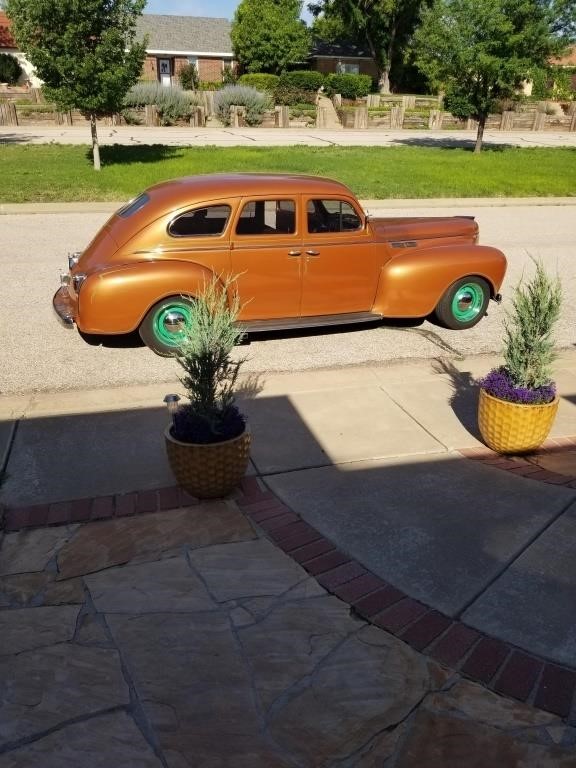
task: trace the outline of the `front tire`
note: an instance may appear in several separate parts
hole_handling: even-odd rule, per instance
[[[142,340],[152,351],[161,356],[168,357],[173,356],[177,353],[185,335],[185,329],[190,321],[190,312],[192,305],[192,301],[182,297],[170,297],[159,302],[152,307],[146,315],[139,328],[139,333]]]
[[[454,330],[461,330],[470,328],[476,325],[485,316],[491,293],[489,284],[483,278],[472,276],[458,280],[449,287],[440,300],[433,314],[435,320],[443,327]]]

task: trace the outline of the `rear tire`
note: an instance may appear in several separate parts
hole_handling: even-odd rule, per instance
[[[159,302],[152,307],[146,315],[139,328],[139,333],[142,340],[152,351],[161,356],[168,357],[173,356],[177,353],[185,334],[185,328],[190,319],[191,300],[181,297],[170,297]]]
[[[452,284],[441,298],[433,314],[435,320],[443,327],[454,330],[461,330],[470,328],[476,325],[485,315],[490,298],[491,291],[488,282],[481,277],[471,276],[459,280]]]

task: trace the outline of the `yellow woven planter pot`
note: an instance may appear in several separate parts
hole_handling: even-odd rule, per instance
[[[499,453],[506,454],[514,454],[525,453],[537,449],[548,436],[557,412],[559,400],[557,396],[551,403],[539,405],[530,405],[513,403],[496,398],[488,394],[484,389],[480,389],[478,408],[478,425],[483,440],[489,448]]]
[[[198,444],[186,443],[176,440],[170,433],[171,425],[165,429],[166,448],[170,467],[179,485],[196,498],[219,498],[227,495],[237,486],[244,475],[249,461],[251,437],[248,428],[239,436],[226,441],[210,444]]]

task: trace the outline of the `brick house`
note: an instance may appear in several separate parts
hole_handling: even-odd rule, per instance
[[[332,73],[341,73],[364,74],[369,75],[374,79],[378,78],[378,68],[374,60],[368,51],[360,46],[345,42],[331,43],[320,41],[314,41],[309,58],[310,68],[325,74]]]
[[[144,63],[142,79],[158,81],[167,85],[179,85],[178,75],[182,68],[189,64],[195,64],[201,81],[221,82],[224,66],[235,66],[230,35],[231,23],[228,19],[186,16],[143,14],[137,21],[137,38],[142,39],[147,34],[147,55]]]
[[[24,86],[29,83],[33,87],[40,87],[41,81],[36,78],[33,72],[33,67],[27,60],[22,52],[18,50],[17,45],[11,34],[11,22],[4,12],[0,10],[0,53],[12,55],[18,60],[23,71],[20,84]]]
[[[569,69],[570,71],[572,89],[576,91],[576,46],[573,46],[563,57],[552,61],[553,65]]]

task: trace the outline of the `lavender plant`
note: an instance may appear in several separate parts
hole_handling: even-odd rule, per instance
[[[239,85],[230,85],[223,88],[216,93],[214,97],[214,105],[216,113],[219,119],[226,125],[230,125],[230,106],[242,106],[246,108],[246,123],[251,126],[261,124],[264,112],[272,107],[270,96],[255,89],[249,86]]]
[[[492,371],[478,383],[489,394],[500,399],[522,404],[541,404],[551,402],[556,394],[556,387],[552,380],[552,364],[555,358],[553,331],[560,314],[562,298],[562,290],[559,277],[550,278],[540,260],[534,260],[536,268],[535,274],[528,282],[520,281],[514,290],[511,311],[507,313],[504,328],[504,365]]]
[[[124,99],[124,107],[141,107],[147,105],[156,105],[162,125],[171,125],[179,119],[185,119],[189,117],[193,106],[199,105],[201,99],[198,95],[174,86],[164,86],[157,82],[139,82],[129,90]]]

